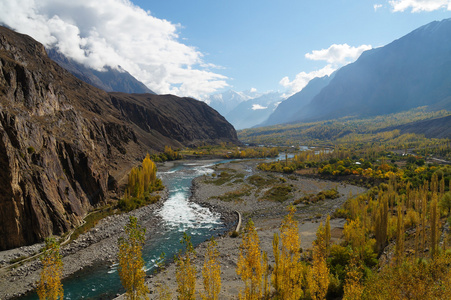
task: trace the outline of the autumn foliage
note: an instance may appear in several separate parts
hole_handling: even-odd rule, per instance
[[[130,216],[129,218],[129,222],[125,227],[126,237],[120,238],[118,243],[119,245],[119,265],[118,269],[121,282],[126,291],[126,299],[132,300],[143,299],[148,299],[147,294],[149,292],[147,287],[145,284],[145,280],[144,261],[142,257],[142,250],[145,240],[145,229],[138,225],[136,217]]]
[[[61,281],[63,265],[61,258],[60,251],[60,246],[54,238],[48,238],[45,243],[45,247],[42,254],[40,259],[43,266],[38,284],[37,292],[39,299],[54,300],[60,299],[62,300],[64,295],[63,287]]]
[[[246,226],[241,245],[236,272],[241,278],[245,285],[244,291],[240,291],[239,299],[253,300],[262,297],[264,290],[264,276],[266,269],[259,243],[259,238],[253,222],[249,220]]]

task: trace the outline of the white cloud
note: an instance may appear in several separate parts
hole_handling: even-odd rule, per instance
[[[383,5],[381,4],[375,4],[373,5],[374,11],[376,11],[383,7]]]
[[[329,47],[330,48],[318,50],[314,50],[310,53],[305,54],[305,57],[312,60],[322,60],[326,61],[331,64],[345,64],[356,60],[360,55],[363,51],[371,49],[371,45],[362,45],[358,47],[352,47],[346,44],[334,44]]]
[[[119,65],[157,93],[168,93],[199,98],[228,86],[226,77],[210,70],[220,68],[210,63],[204,62],[202,53],[194,47],[179,42],[178,30],[181,26],[155,17],[127,0],[106,0],[102,1],[82,0],[73,1],[61,0],[0,0],[0,22],[22,33],[28,34],[48,47],[57,47],[63,54],[81,63],[99,70],[106,66],[115,68]]]
[[[314,50],[310,53],[304,54],[307,59],[319,61],[326,61],[328,64],[321,69],[310,72],[299,72],[292,81],[287,77],[282,78],[279,83],[279,84],[288,89],[283,96],[288,97],[302,90],[308,83],[312,79],[318,77],[323,77],[327,75],[331,75],[337,69],[356,60],[360,56],[362,52],[371,49],[371,45],[362,45],[358,47],[352,47],[346,44],[333,44],[328,49]]]
[[[267,109],[268,107],[263,106],[259,104],[253,104],[252,108],[250,109],[254,110],[258,110]]]
[[[257,91],[257,89],[255,88],[251,88],[250,91],[252,93],[256,93]]]
[[[428,12],[443,9],[451,11],[451,0],[391,0],[389,2],[392,7],[394,12],[402,12],[410,8],[412,13],[425,11]]]
[[[288,77],[285,77],[280,80],[279,84],[286,88],[287,88],[287,92],[282,96],[286,97],[290,96],[298,92],[304,88],[312,78],[321,77],[332,74],[336,69],[330,63],[322,69],[310,72],[309,73],[303,72],[298,73],[294,79],[291,82]]]

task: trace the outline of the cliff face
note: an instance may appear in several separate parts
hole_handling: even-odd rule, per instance
[[[195,145],[200,142],[217,143],[221,141],[237,142],[235,130],[226,120],[205,104],[195,100],[172,96],[109,94],[78,80],[47,57],[44,47],[31,38],[0,27],[0,250],[7,249],[37,242],[52,234],[60,234],[79,224],[90,209],[105,202],[109,191],[117,188],[117,181],[148,152],[160,150],[166,145],[177,147],[185,145]]]

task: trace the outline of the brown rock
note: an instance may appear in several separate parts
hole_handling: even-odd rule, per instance
[[[120,93],[106,93],[77,79],[48,58],[44,47],[31,38],[0,26],[0,250],[12,248],[37,242],[52,234],[60,234],[80,224],[83,218],[92,208],[102,204],[107,200],[109,190],[115,189],[127,172],[144,157],[146,153],[161,150],[167,145],[177,148],[186,145],[197,145],[201,143],[238,142],[234,128],[219,114],[204,103],[190,98],[181,98],[170,95],[161,96],[148,94],[132,95]]]

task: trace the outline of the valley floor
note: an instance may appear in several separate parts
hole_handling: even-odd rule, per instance
[[[309,194],[315,194],[321,191],[336,188],[341,196],[333,200],[327,199],[308,205],[298,204],[296,217],[299,222],[299,231],[301,238],[301,248],[310,249],[316,237],[316,231],[321,221],[343,204],[351,192],[354,196],[366,190],[356,186],[292,175],[273,174],[259,171],[255,168],[261,160],[244,160],[215,166],[215,176],[205,175],[194,180],[191,200],[209,207],[213,210],[229,215],[226,221],[237,222],[230,217],[231,213],[238,212],[242,215],[242,229],[249,218],[253,220],[258,231],[262,250],[267,251],[270,264],[274,264],[272,252],[272,242],[274,233],[279,232],[280,224],[287,212],[286,207],[294,200]],[[62,247],[62,251],[65,277],[98,263],[112,263],[116,261],[117,251],[117,240],[122,232],[130,214],[137,216],[143,226],[148,228],[148,233],[152,235],[152,229],[158,221],[152,212],[160,206],[167,197],[163,196],[161,201],[126,214],[110,216],[100,221],[97,226],[68,245]],[[38,252],[42,245],[39,244],[0,252],[0,299],[11,299],[35,288],[40,272],[39,260],[30,261],[11,269],[8,262],[21,256],[28,256]],[[222,286],[220,299],[235,299],[243,285],[236,273],[236,265],[242,236],[235,238],[226,235],[216,239],[220,255]],[[282,202],[261,199],[269,187],[251,185],[248,179],[252,174],[269,181],[282,182],[293,187],[290,198]],[[155,287],[158,282],[165,282],[171,291],[174,299],[176,299],[175,265],[172,263],[162,272],[148,278],[149,290],[154,292],[149,297],[155,299]],[[197,256],[195,262],[198,274],[197,289],[201,290],[201,271],[207,244],[206,242],[196,248]],[[345,219],[332,219],[331,223],[332,241],[340,239]],[[223,171],[231,176],[224,183],[219,182]],[[224,197],[237,191],[245,191],[242,195],[235,197]],[[171,163],[167,163],[158,170],[171,168]],[[225,201],[217,198],[222,197]]]
[[[328,199],[309,205],[297,205],[296,218],[299,222],[299,232],[301,239],[301,246],[304,250],[312,248],[312,243],[316,238],[316,232],[321,222],[324,222],[328,214],[331,214],[346,201],[351,192],[353,196],[363,193],[366,189],[356,186],[323,180],[313,179],[297,176],[290,176],[279,174],[270,174],[257,170],[256,167],[259,161],[251,160],[239,161],[216,166],[216,174],[223,172],[231,174],[232,179],[228,182],[218,185],[212,182],[217,182],[212,176],[208,175],[197,178],[193,183],[193,193],[191,200],[212,208],[240,212],[242,219],[242,230],[250,217],[254,222],[259,236],[261,249],[267,253],[270,265],[274,265],[274,259],[272,251],[272,244],[274,233],[279,233],[279,228],[284,217],[287,213],[286,208],[293,200],[308,194],[315,194],[321,191],[337,188],[341,197],[332,200]],[[222,286],[219,299],[238,299],[239,290],[245,287],[236,272],[241,236],[234,238],[227,235],[216,239],[217,247],[220,254],[221,274]],[[283,177],[287,184],[292,185],[294,191],[291,199],[282,202],[259,200],[268,188],[251,187],[249,194],[230,201],[223,201],[216,198],[231,192],[249,188],[246,178],[251,174],[268,179]],[[176,295],[175,264],[171,263],[165,271],[150,278],[147,283],[151,292],[150,299],[159,299],[155,294],[159,283],[165,283],[172,294],[172,299],[177,299]],[[197,273],[197,281],[196,290],[200,291],[202,287],[202,279],[201,270],[207,248],[208,242],[205,242],[196,248],[197,257],[195,262]],[[341,238],[343,227],[345,223],[345,219],[331,219],[332,242],[337,242]],[[122,295],[116,299],[126,299]]]

